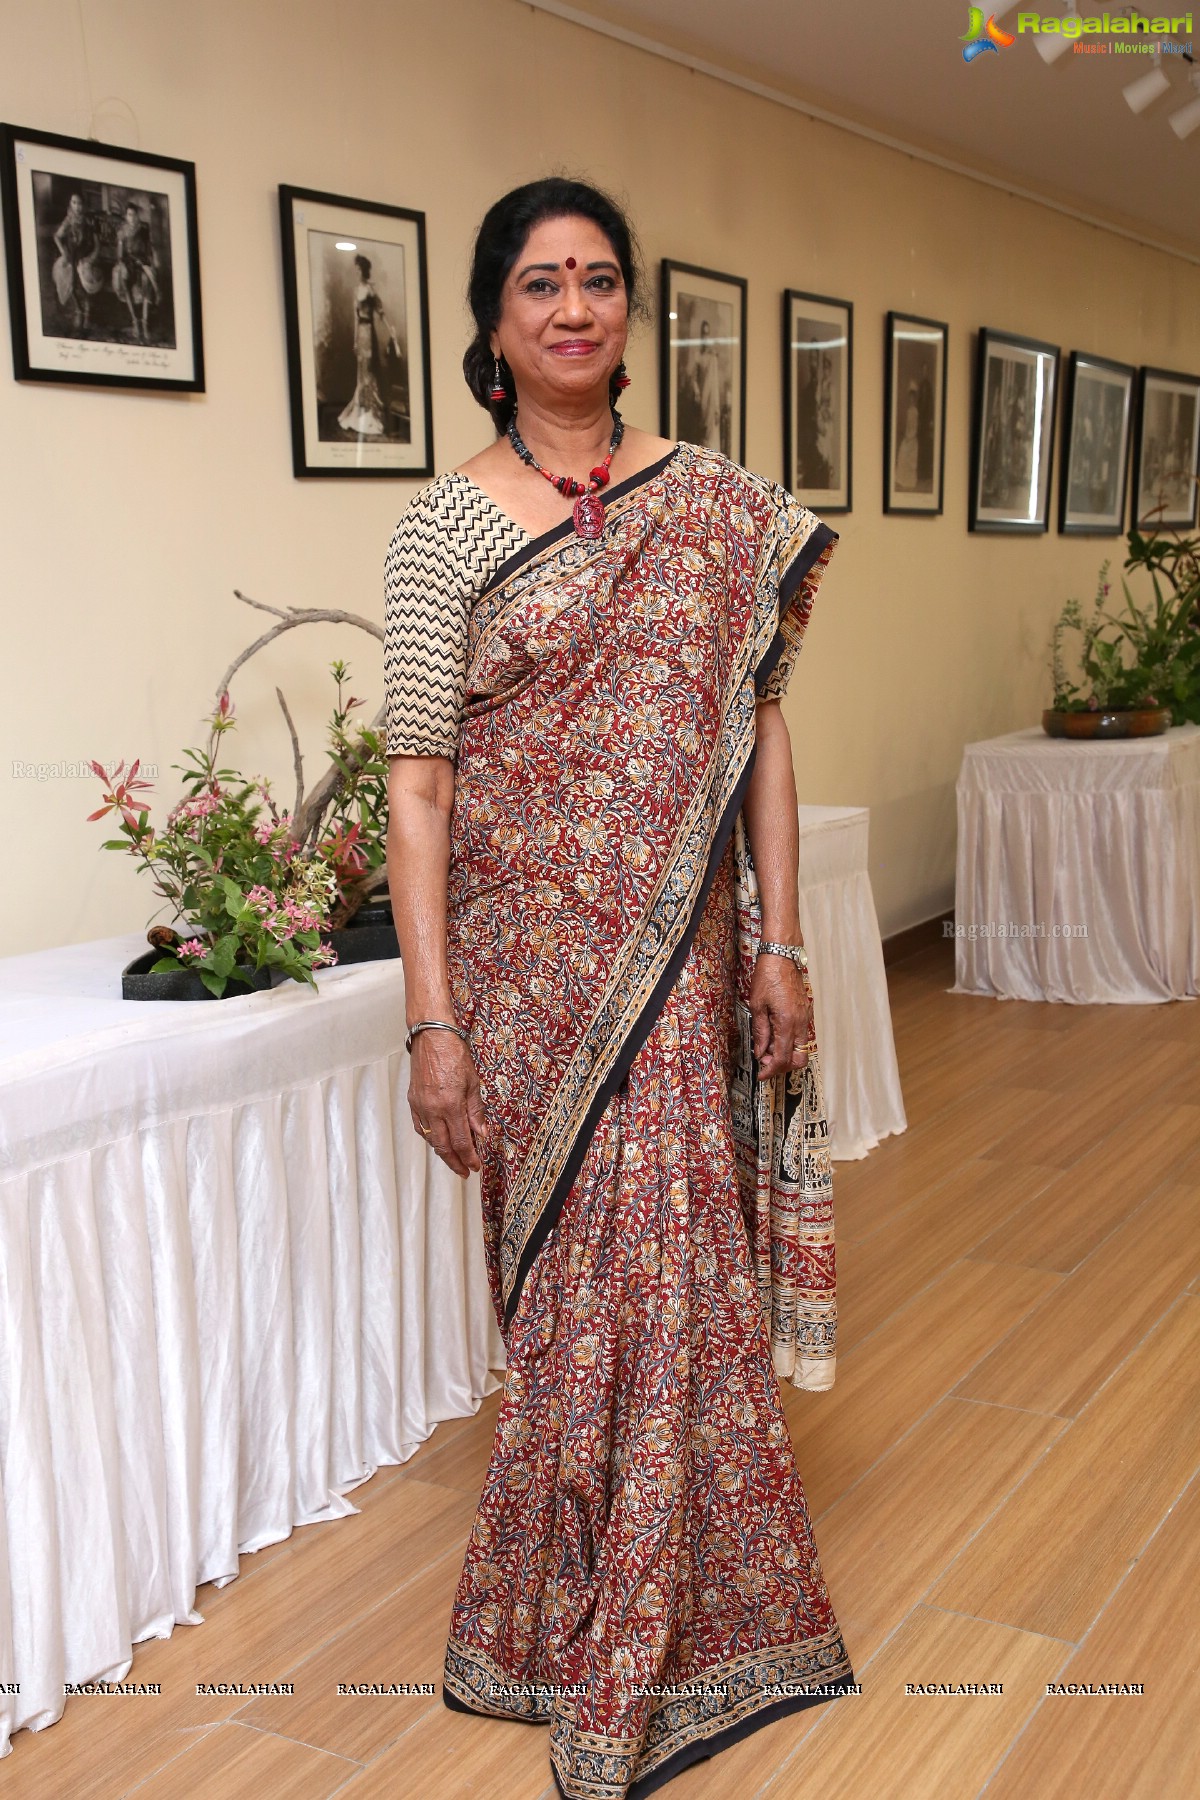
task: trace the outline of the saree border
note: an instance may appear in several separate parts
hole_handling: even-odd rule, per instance
[[[613,1060],[577,1128],[572,1145],[537,1218],[527,1235],[513,1274],[510,1294],[505,1302],[505,1327],[513,1321],[530,1268],[556,1223],[605,1110],[625,1079],[632,1063],[651,1032],[680,973],[697,932],[705,906],[750,781],[757,754],[757,742],[753,742],[714,832],[707,862],[688,917],[674,947],[641,1008],[623,1038]],[[675,858],[676,866],[687,861],[686,849]],[[649,911],[645,923],[650,925],[658,906]],[[607,995],[596,1016],[610,1003]],[[697,822],[689,836],[701,825]]]
[[[551,1728],[551,1769],[558,1792],[571,1800],[642,1800],[691,1764],[710,1757],[784,1715],[859,1690],[841,1630],[836,1626],[811,1638],[744,1651],[670,1685],[676,1691],[659,1697],[650,1708],[644,1733],[634,1738],[611,1737],[577,1729],[570,1693],[555,1711],[552,1684],[511,1683],[493,1655],[453,1638],[448,1642],[442,1684],[443,1704],[451,1710]],[[523,1704],[489,1704],[485,1696],[489,1684],[512,1696],[527,1689]],[[563,1784],[554,1752],[565,1748],[573,1765]],[[797,1690],[779,1695],[780,1687]]]
[[[775,635],[767,651],[753,673],[756,690],[766,683],[773,672],[788,641],[783,629],[783,622],[800,587],[815,575],[819,578],[839,540],[839,534],[819,520],[783,573],[780,580],[777,623]]]
[[[704,776],[696,790],[627,954],[620,958],[525,1157],[521,1172],[555,1165],[550,1148],[557,1134],[571,1140],[546,1190],[536,1174],[520,1181],[524,1190],[507,1211],[499,1248],[503,1329],[512,1325],[529,1272],[556,1223],[600,1120],[654,1026],[687,958],[752,775],[758,753],[754,717],[758,689],[787,646],[781,623],[805,580],[828,559],[838,535],[805,508],[801,511],[812,524],[780,576],[767,648],[754,660],[765,633],[760,607],[753,607],[731,669],[723,722]],[[482,595],[493,604],[482,617],[477,645],[484,643],[503,615],[502,588],[539,556],[569,545],[572,528],[569,520],[510,555]],[[685,472],[708,453],[681,443],[656,463],[630,477],[609,497],[624,502],[663,473]],[[740,477],[756,484],[760,479],[722,459]],[[579,554],[585,558],[593,546],[579,539]],[[592,1091],[580,1117],[579,1105],[590,1086]],[[616,524],[627,507],[611,509]],[[611,1019],[614,1012],[625,1014],[626,1024]],[[662,945],[671,943],[663,961]]]
[[[493,594],[502,582],[506,581],[528,560],[561,540],[568,538],[574,531],[573,518],[569,515],[564,521],[533,538],[526,534],[527,542],[517,547],[494,570],[481,590],[477,601]],[[623,498],[643,484],[656,478],[673,462],[686,445],[681,441],[656,462],[636,471],[608,489],[602,496],[608,524],[608,509],[613,501]],[[494,502],[490,502],[511,525],[517,523]],[[589,544],[595,540],[582,540]]]

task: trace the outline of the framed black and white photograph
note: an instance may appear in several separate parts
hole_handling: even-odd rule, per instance
[[[193,392],[204,388],[195,170],[191,162],[3,124],[0,128],[0,165],[14,369],[16,379]]]
[[[745,460],[746,279],[663,259],[661,287],[660,388],[661,432],[667,438],[703,445],[719,451],[738,462]]]
[[[294,466],[296,476],[389,477],[433,474],[432,409],[424,214],[400,207],[282,185],[279,189]]]
[[[1036,533],[1048,531],[1052,463],[1060,349],[1050,343],[982,327],[978,333],[968,522],[970,531]]]
[[[1139,372],[1134,467],[1132,524],[1141,530],[1156,526],[1189,528],[1196,526],[1198,485],[1200,470],[1200,377],[1143,366]]]
[[[852,413],[853,305],[848,301],[787,288],[783,294],[784,448],[784,484],[794,495],[818,514],[851,511],[852,475]]]
[[[883,507],[886,513],[938,515],[943,511],[948,328],[947,323],[889,310],[885,322],[884,445]]]
[[[1119,535],[1123,532],[1126,501],[1126,476],[1132,425],[1135,371],[1131,366],[1072,350],[1068,362],[1065,391],[1063,447],[1059,483],[1059,531],[1068,534]]]

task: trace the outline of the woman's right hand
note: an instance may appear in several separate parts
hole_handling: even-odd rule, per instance
[[[468,1045],[449,1031],[427,1030],[418,1033],[412,1044],[408,1098],[415,1126],[428,1145],[462,1178],[481,1167],[481,1156],[491,1133],[482,1105],[479,1077]]]

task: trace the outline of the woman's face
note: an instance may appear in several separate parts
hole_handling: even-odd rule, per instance
[[[82,215],[83,210],[81,198],[78,194],[71,194],[69,201],[69,214],[73,220],[78,220]]]
[[[552,407],[556,401],[606,394],[610,377],[623,356],[628,332],[628,298],[618,258],[606,234],[592,221],[573,216],[546,221],[531,231],[504,285],[499,323],[492,336],[492,350],[505,358],[517,383],[518,399],[523,392]]]

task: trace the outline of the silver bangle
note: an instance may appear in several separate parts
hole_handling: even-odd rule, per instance
[[[433,1020],[425,1020],[414,1023],[406,1035],[404,1047],[406,1052],[410,1052],[413,1040],[422,1031],[435,1028],[446,1029],[452,1031],[465,1043],[469,1043],[469,1037],[467,1032],[456,1024],[447,1021]]]
[[[803,945],[791,946],[773,942],[761,941],[755,956],[767,953],[783,956],[789,959],[807,973],[809,964],[806,951]]]

